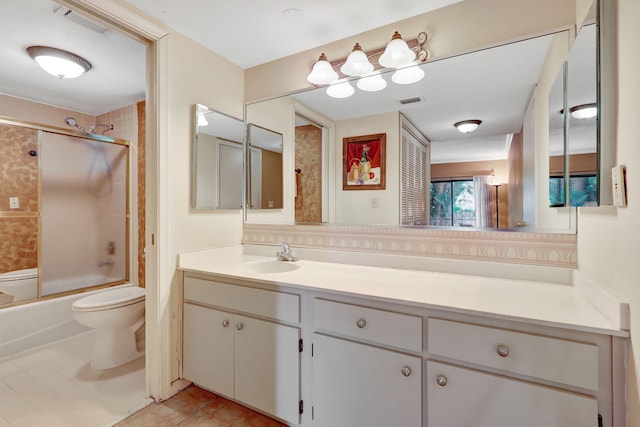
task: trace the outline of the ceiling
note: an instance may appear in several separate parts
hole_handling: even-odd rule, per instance
[[[458,0],[307,0],[191,0],[187,1],[167,0],[125,0],[130,4],[194,40],[218,54],[245,69],[323,45],[462,1]]]

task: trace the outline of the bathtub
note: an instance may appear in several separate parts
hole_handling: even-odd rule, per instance
[[[90,330],[73,319],[72,307],[73,302],[96,291],[91,291],[15,306],[0,309],[0,357],[6,356],[84,332]],[[116,287],[133,286],[128,283]]]
[[[112,278],[101,275],[84,275],[84,276],[59,279],[55,280],[43,281],[42,286],[42,294],[46,296],[58,293],[70,291],[89,287],[102,284],[125,280],[122,278]]]

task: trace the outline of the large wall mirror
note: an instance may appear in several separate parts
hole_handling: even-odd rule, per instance
[[[574,37],[570,29],[419,65],[425,77],[415,84],[396,84],[390,72],[380,74],[386,85],[383,91],[371,92],[357,89],[355,81],[350,82],[356,91],[351,97],[338,99],[327,95],[325,86],[270,100],[247,104],[247,121],[265,123],[283,135],[284,194],[283,211],[280,216],[249,214],[246,220],[257,223],[298,223],[293,212],[300,196],[294,170],[298,170],[299,147],[296,114],[315,119],[311,125],[321,129],[319,136],[328,164],[323,166],[322,192],[316,196],[328,211],[326,222],[340,224],[401,225],[405,217],[406,173],[405,122],[409,123],[417,138],[426,140],[429,172],[420,174],[428,181],[417,183],[412,181],[412,194],[428,193],[418,207],[426,212],[428,226],[513,229],[558,232],[576,232],[576,209],[568,206],[550,207],[549,197],[550,175],[550,122],[551,116],[550,93],[558,72],[566,61],[570,61],[571,96],[576,96],[575,103],[592,96],[593,83],[585,95],[575,82],[590,79],[596,66],[595,49],[596,39],[587,25],[579,34],[575,50],[571,50]],[[343,138],[386,133],[386,188],[382,190],[347,191],[342,188],[344,170],[342,152]],[[460,133],[453,124],[468,120],[480,122],[473,133]],[[579,51],[589,51],[588,59],[575,59]],[[572,131],[593,132],[593,128],[583,130],[574,122]],[[571,150],[581,150],[575,135]],[[412,225],[424,225],[423,219]],[[590,167],[589,174],[599,172]]]
[[[193,166],[192,205],[193,209],[241,209],[243,205],[243,185],[244,179],[243,150],[245,127],[243,121],[212,110],[201,104],[195,104],[193,108],[194,138],[193,143]]]

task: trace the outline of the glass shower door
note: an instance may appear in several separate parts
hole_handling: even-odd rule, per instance
[[[104,141],[81,137],[42,132],[40,155],[42,195],[41,268],[41,295],[50,295],[110,283],[128,280],[128,221],[127,217],[128,209],[128,146]]]

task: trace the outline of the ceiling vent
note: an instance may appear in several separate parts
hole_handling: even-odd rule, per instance
[[[103,35],[106,36],[110,34],[111,30],[110,28],[106,26],[88,18],[64,6],[60,6],[54,10],[54,14],[62,17],[69,20],[74,23],[90,30]]]
[[[421,102],[421,98],[419,97],[412,97],[410,98],[406,98],[399,101],[399,103],[404,105],[414,103]]]

